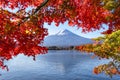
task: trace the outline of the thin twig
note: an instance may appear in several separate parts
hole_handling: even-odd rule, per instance
[[[27,21],[30,17],[34,15],[38,12],[39,12],[42,7],[43,7],[47,4],[49,0],[45,0],[44,2],[37,7],[33,13],[34,14],[32,14],[27,17],[26,17],[21,21],[23,22],[18,23],[17,27],[18,26],[19,26],[23,23]]]

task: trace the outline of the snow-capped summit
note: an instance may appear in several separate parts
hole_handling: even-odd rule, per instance
[[[53,35],[47,36],[44,40],[44,41],[43,45],[49,47],[53,46],[62,47],[76,46],[78,46],[84,44],[92,43],[94,42],[90,39],[79,36],[75,34],[70,31],[65,29],[66,30],[62,30],[57,33]]]
[[[59,31],[56,35],[72,35],[73,33],[66,29],[64,30]]]

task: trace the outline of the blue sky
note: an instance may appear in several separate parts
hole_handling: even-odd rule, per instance
[[[48,29],[49,35],[52,35],[60,31],[61,30],[67,29],[68,30],[78,35],[88,38],[95,38],[103,35],[100,33],[103,31],[105,31],[105,29],[98,30],[93,32],[86,33],[82,33],[82,30],[77,28],[78,27],[72,27],[67,24],[67,22],[63,24],[60,24],[57,28],[53,22],[51,25],[49,25],[46,23],[45,22],[44,27]]]

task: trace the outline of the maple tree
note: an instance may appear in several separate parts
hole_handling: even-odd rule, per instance
[[[120,50],[120,30],[117,31],[112,33],[113,34],[105,35],[104,37],[100,37],[95,39],[94,38],[95,42],[94,44],[90,44],[78,46],[75,48],[81,51],[89,53],[93,52],[94,53],[93,57],[97,57],[96,56],[100,58],[100,59],[104,58],[109,59],[113,59],[107,64],[99,65],[99,66],[94,68],[94,73],[96,74],[104,72],[112,77],[112,75],[120,74],[120,69],[119,71],[120,67],[120,54],[119,56]]]
[[[48,23],[50,25],[53,21],[58,27],[61,22],[62,24],[67,21],[70,26],[77,26],[78,28],[82,28],[83,33],[84,32],[88,32],[98,30],[101,28],[104,28],[103,24],[105,24],[108,26],[108,30],[102,33],[105,33],[103,34],[109,33],[109,34],[116,31],[120,29],[120,0],[0,0],[0,67],[4,69],[8,66],[4,65],[4,60],[8,60],[11,59],[19,54],[24,54],[28,56],[32,56],[34,57],[34,59],[37,54],[42,54],[47,53],[47,49],[43,46],[42,45],[44,38],[48,33],[47,34],[47,29],[44,28],[44,23]],[[41,44],[40,46],[37,44]]]
[[[94,73],[97,74],[103,72],[107,73],[106,74],[111,76],[112,78],[112,75],[120,74],[120,55],[119,57],[120,49],[120,35],[119,37],[120,33],[120,29],[119,31],[120,27],[120,0],[101,0],[104,2],[100,4],[102,4],[104,9],[108,10],[110,13],[110,15],[105,18],[110,22],[106,25],[108,26],[108,30],[107,30],[101,33],[105,35],[103,37],[99,37],[93,40],[96,42],[93,44],[82,45],[75,48],[81,51],[90,52],[88,53],[92,52],[96,55],[94,56],[98,56],[100,58],[112,59],[112,61],[111,61],[107,64],[99,65],[99,66],[94,68]]]

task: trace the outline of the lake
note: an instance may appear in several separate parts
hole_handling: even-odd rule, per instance
[[[82,53],[78,52],[80,51],[70,50],[49,50],[47,54],[37,56],[36,59],[36,61],[33,61],[32,57],[27,57],[23,55],[19,55],[11,60],[5,63],[8,65],[8,66],[10,70],[8,72],[6,71],[1,70],[1,72],[2,76],[0,76],[0,80],[120,80],[120,76],[117,75],[112,78],[111,78],[103,73],[98,75],[95,75],[92,71],[94,67],[100,64],[103,64],[109,62],[109,60],[100,60],[97,58],[91,58],[92,54]]]

